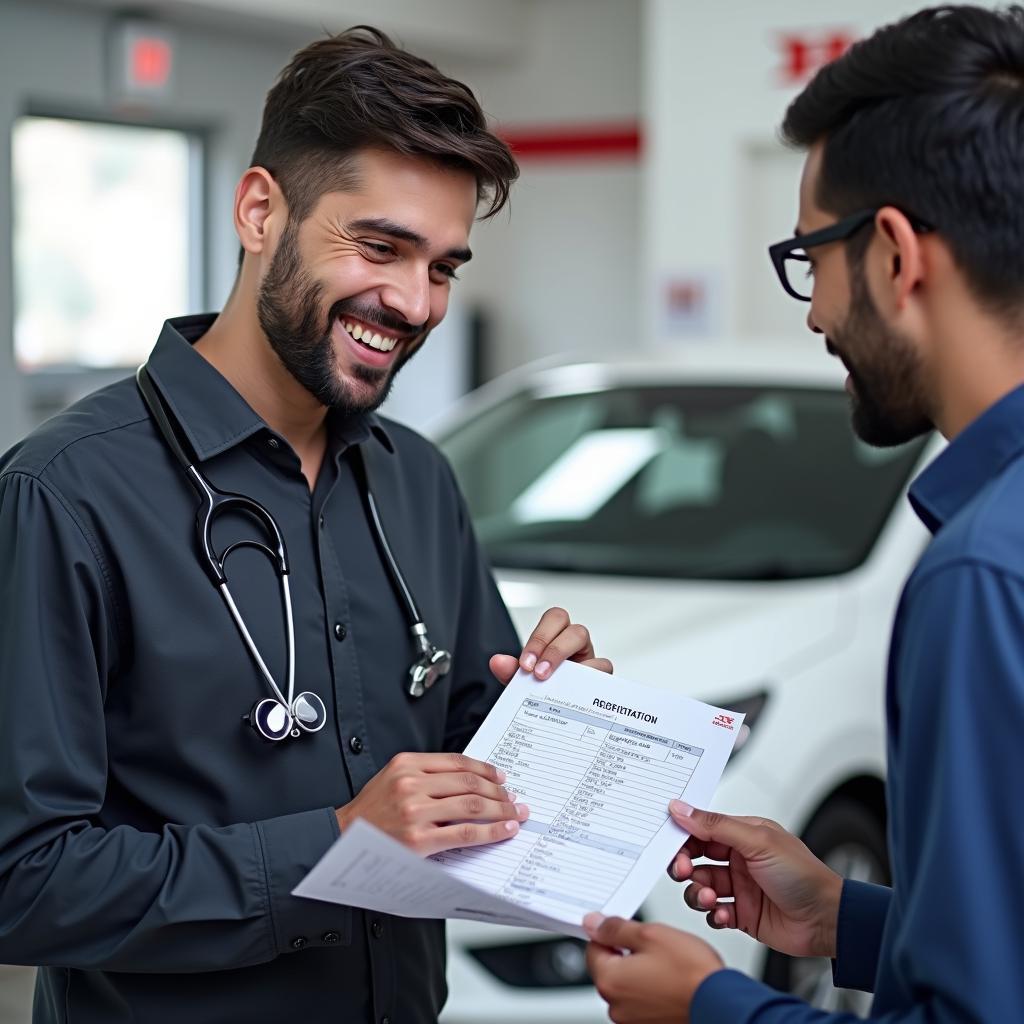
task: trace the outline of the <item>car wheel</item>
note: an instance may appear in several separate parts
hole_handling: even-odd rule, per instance
[[[814,818],[802,838],[815,854],[844,878],[880,884],[889,884],[889,868],[884,826],[872,812],[859,802],[841,797],[830,801]],[[824,958],[794,958],[769,950],[763,976],[766,983],[779,990],[792,993],[817,1008],[833,1012],[849,1012],[865,1017],[873,1001],[870,993],[835,988],[832,983],[831,961]]]

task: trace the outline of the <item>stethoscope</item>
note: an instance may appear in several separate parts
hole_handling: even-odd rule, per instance
[[[294,621],[288,577],[289,567],[284,537],[268,510],[252,498],[218,489],[198,470],[195,458],[189,458],[180,424],[156,387],[145,365],[135,374],[139,390],[159,433],[185,472],[198,497],[196,524],[202,564],[222,597],[249,652],[274,696],[257,701],[243,719],[264,739],[275,741],[321,730],[327,721],[326,707],[319,695],[307,690],[295,695],[295,650]],[[282,692],[259,651],[231,594],[224,566],[230,553],[243,547],[252,547],[264,553],[275,567],[285,612],[287,664],[287,686]],[[397,596],[403,605],[418,654],[408,672],[407,694],[418,699],[451,669],[452,654],[433,645],[417,605],[388,542],[369,481],[360,446],[354,448],[358,477],[376,542]],[[235,541],[218,554],[211,539],[214,519],[230,510],[247,514],[266,531],[270,544],[248,539]]]

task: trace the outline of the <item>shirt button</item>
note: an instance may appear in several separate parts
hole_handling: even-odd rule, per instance
[[[350,750],[355,754],[359,754],[363,751],[364,745],[360,737],[356,736],[352,736],[349,741]]]
[[[319,518],[319,525],[321,529],[324,527],[325,523],[325,518],[322,514]]]
[[[347,631],[344,625],[340,622],[334,624],[334,635],[338,641],[344,641],[347,635]]]
[[[308,943],[308,939],[303,936],[297,936],[291,942],[291,947],[296,950],[302,950]]]
[[[383,922],[376,918],[372,923],[371,928],[374,938],[379,939],[383,937],[384,931],[384,926]]]
[[[325,933],[322,937],[322,941],[326,944],[337,944],[340,940],[340,934],[334,931]]]
[[[279,442],[275,437],[270,437],[267,442],[268,446],[272,449],[277,450],[280,446]]]

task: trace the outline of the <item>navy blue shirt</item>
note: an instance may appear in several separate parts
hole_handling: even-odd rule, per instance
[[[952,441],[911,487],[911,503],[934,537],[905,586],[894,623],[887,682],[889,840],[893,889],[845,883],[839,918],[836,982],[876,993],[870,1019],[927,1024],[1003,1023],[1024,1020],[1024,824],[1019,791],[1024,775],[1024,388],[1018,388],[994,405]],[[704,982],[693,999],[692,1024],[825,1024],[858,1020],[848,1014],[825,1014],[733,971],[719,971]]]
[[[338,836],[334,808],[348,802],[399,751],[461,750],[501,690],[487,668],[491,653],[517,651],[515,632],[475,541],[468,515],[448,465],[432,445],[406,428],[371,417],[329,420],[330,448],[312,494],[288,440],[272,431],[192,345],[212,318],[191,317],[168,322],[147,365],[212,483],[257,499],[273,514],[287,542],[296,640],[296,691],[313,690],[326,702],[329,723],[318,734],[269,745],[241,721],[256,700],[271,695],[197,555],[194,493],[149,418],[133,379],[114,384],[58,415],[0,459],[0,962],[40,965],[35,1022],[179,1024],[434,1022],[445,996],[443,923],[384,916],[291,896],[291,890]],[[357,444],[364,456],[387,534],[435,642],[453,652],[453,671],[419,700],[406,695],[406,678],[415,651],[407,622],[378,554],[352,464]],[[269,667],[284,684],[285,622],[274,569],[262,553],[243,547],[227,562],[231,589]],[[214,538],[219,549],[248,535],[249,522],[224,517]]]

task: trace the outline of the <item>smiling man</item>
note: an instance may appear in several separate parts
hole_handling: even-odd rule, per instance
[[[689,881],[684,900],[714,928],[737,928],[783,954],[834,958],[835,982],[875,994],[870,1019],[893,1024],[999,1024],[1022,1019],[1024,1003],[1024,821],[1017,805],[1018,782],[1024,775],[1024,212],[1024,9],[933,8],[880,30],[820,72],[787,111],[782,134],[806,151],[797,235],[769,250],[786,292],[809,303],[807,324],[847,367],[854,429],[872,445],[895,445],[936,427],[951,442],[910,488],[913,508],[934,536],[904,587],[893,628],[886,691],[891,889],[842,879],[774,821],[696,811],[676,802],[670,813],[692,837],[671,867],[675,878]],[[588,962],[618,1024],[853,1024],[853,1015],[821,1012],[730,970],[701,938],[665,926],[594,917]]]
[[[238,185],[235,209],[236,227],[245,253],[236,286],[224,309],[194,346],[229,379],[236,375],[241,389],[255,389],[294,430],[292,442],[312,488],[327,441],[327,412],[341,420],[372,411],[383,402],[398,371],[411,359],[444,316],[457,269],[471,258],[468,240],[479,202],[477,174],[511,174],[511,157],[493,136],[484,135],[489,147],[477,157],[497,164],[477,171],[454,160],[404,154],[379,141],[357,148],[324,172],[323,193],[310,195],[309,170],[299,152],[290,151],[287,127],[282,140],[274,132],[275,119],[269,118],[250,167]],[[269,106],[289,81],[286,77],[269,96]]]
[[[545,614],[523,652],[474,537],[465,506],[444,458],[418,434],[373,415],[395,377],[445,315],[453,277],[470,256],[468,238],[481,200],[488,215],[502,208],[518,169],[506,145],[489,131],[472,92],[370,28],[360,28],[316,43],[296,55],[269,94],[254,159],[238,185],[233,215],[243,254],[235,287],[221,314],[168,320],[143,371],[88,398],[48,422],[0,461],[0,962],[39,965],[35,1022],[213,1024],[229,1022],[434,1022],[445,998],[443,924],[380,915],[293,897],[290,892],[352,820],[362,817],[419,854],[508,839],[528,815],[496,768],[458,754],[520,663],[543,679],[567,656],[604,669],[585,631],[558,609]],[[197,498],[223,513],[210,523]]]

